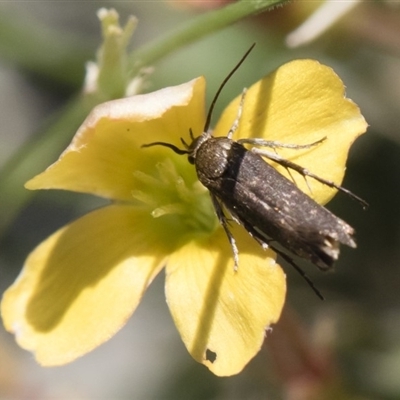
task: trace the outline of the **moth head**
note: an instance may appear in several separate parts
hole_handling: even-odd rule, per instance
[[[141,147],[144,148],[150,147],[158,145],[159,146],[163,146],[169,148],[179,155],[188,154],[188,160],[190,164],[195,164],[196,157],[197,151],[202,144],[212,136],[210,132],[204,132],[199,136],[195,138],[191,129],[190,130],[191,143],[189,145],[182,137],[180,140],[184,147],[184,150],[170,143],[164,142],[154,142],[142,145]]]

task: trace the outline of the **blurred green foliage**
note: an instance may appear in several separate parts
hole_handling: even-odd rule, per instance
[[[310,12],[298,2],[218,31],[174,52],[157,62],[147,90],[152,90],[180,83],[200,75],[206,75],[210,99],[226,74],[252,42],[257,42],[256,49],[222,94],[215,115],[243,88],[286,61],[297,58],[314,58],[333,67],[346,84],[349,97],[359,105],[370,126],[368,133],[356,142],[351,152],[344,185],[368,201],[371,207],[365,212],[346,197],[338,195],[328,207],[356,228],[359,247],[355,250],[344,250],[334,274],[323,275],[304,267],[328,300],[321,303],[296,275],[288,268],[289,303],[301,317],[310,334],[310,341],[324,320],[329,320],[335,327],[331,351],[335,353],[340,376],[350,395],[339,394],[336,398],[381,399],[400,399],[400,278],[400,143],[399,120],[400,98],[400,8],[392,3],[362,3],[312,43],[295,49],[288,49],[283,39]],[[32,175],[49,165],[72,137],[78,126],[96,101],[81,96],[86,62],[93,59],[101,37],[96,12],[99,7],[115,6],[123,21],[131,14],[138,16],[139,22],[133,43],[136,48],[164,35],[179,24],[195,18],[196,11],[177,9],[160,2],[52,2],[0,3],[0,111],[2,126],[0,133],[0,176],[11,188],[17,181],[7,181],[8,171],[31,154],[32,149],[41,146],[50,157],[31,160]],[[158,278],[146,296],[143,304],[124,330],[106,345],[71,365],[46,371],[33,362],[30,355],[19,349],[11,336],[0,329],[0,364],[12,366],[12,375],[0,365],[0,397],[17,398],[33,390],[41,398],[56,398],[197,399],[283,399],[281,382],[272,368],[267,351],[263,350],[239,376],[221,379],[214,376],[192,360],[186,352],[170,320],[163,296],[162,279]],[[29,251],[55,229],[101,204],[101,200],[78,194],[61,192],[41,192],[16,215],[10,211],[19,199],[0,198],[0,221],[9,224],[0,242],[0,288],[3,292],[17,276]],[[61,141],[53,133],[66,128]]]

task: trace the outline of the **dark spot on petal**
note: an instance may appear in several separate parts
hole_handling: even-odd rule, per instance
[[[214,363],[214,361],[215,361],[217,357],[217,353],[214,352],[208,349],[206,351],[206,360],[212,362],[210,363]]]

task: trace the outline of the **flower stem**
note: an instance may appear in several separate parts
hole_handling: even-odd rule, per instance
[[[97,102],[95,98],[81,96],[75,99],[65,106],[60,116],[45,130],[37,137],[21,146],[11,159],[5,165],[0,172],[0,197],[2,200],[2,209],[7,211],[4,211],[0,220],[0,235],[6,230],[9,225],[31,198],[35,192],[25,190],[23,186],[26,181],[37,173],[42,171],[51,164],[65,147],[69,139],[90,110]]]
[[[142,67],[150,65],[161,58],[182,47],[238,21],[249,16],[257,14],[270,9],[277,5],[287,2],[287,0],[242,0],[233,3],[223,8],[201,15],[161,38],[141,47],[137,50],[132,52],[129,57],[129,61],[131,68],[131,73],[134,77]]]

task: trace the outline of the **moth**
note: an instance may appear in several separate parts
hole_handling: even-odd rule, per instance
[[[156,142],[143,145],[143,147],[164,146],[181,155],[187,155],[189,163],[194,165],[199,180],[209,191],[216,214],[226,234],[232,248],[235,270],[239,264],[239,253],[234,237],[229,228],[229,219],[225,211],[238,223],[264,248],[270,247],[297,270],[320,297],[322,296],[304,272],[295,262],[290,253],[308,261],[324,271],[331,269],[340,252],[340,244],[355,248],[354,229],[344,221],[316,202],[264,160],[266,158],[274,161],[289,170],[294,170],[302,175],[316,180],[330,187],[345,193],[358,201],[366,208],[367,203],[355,194],[331,181],[321,178],[301,166],[281,157],[277,153],[264,150],[258,147],[269,147],[274,149],[278,147],[307,148],[319,145],[325,138],[307,145],[288,145],[255,138],[241,139],[235,142],[232,137],[239,125],[246,92],[244,89],[236,119],[226,137],[213,137],[209,129],[212,112],[219,95],[226,83],[243,62],[253,48],[254,43],[234,68],[223,81],[212,102],[207,117],[203,133],[196,138],[190,130],[191,144],[182,139],[183,150],[170,143]],[[250,150],[243,145],[254,145]]]

